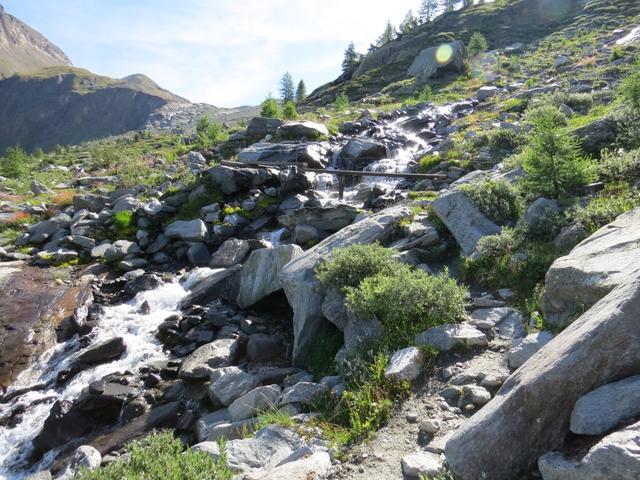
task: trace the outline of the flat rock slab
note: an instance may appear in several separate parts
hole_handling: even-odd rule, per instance
[[[433,327],[417,335],[415,341],[416,345],[421,345],[430,346],[442,352],[458,348],[484,347],[488,345],[488,340],[486,336],[483,332],[471,325],[464,323],[460,324],[450,324]]]
[[[197,349],[186,358],[181,365],[179,374],[181,378],[190,379],[204,379],[209,378],[211,371],[216,368],[225,367],[231,365],[235,360],[239,346],[239,340],[235,339],[221,339],[202,346]]]

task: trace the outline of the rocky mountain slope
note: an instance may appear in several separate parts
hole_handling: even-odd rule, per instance
[[[0,4],[0,79],[8,77],[18,72],[31,71],[53,66],[70,66],[71,62],[64,52],[38,32],[16,18],[5,12],[4,8]]]

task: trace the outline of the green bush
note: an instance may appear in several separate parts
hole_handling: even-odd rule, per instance
[[[422,89],[415,91],[412,97],[414,101],[419,102],[428,102],[432,100],[433,95],[433,91],[429,85],[425,85]]]
[[[18,178],[23,177],[28,174],[31,169],[29,156],[26,153],[20,146],[7,148],[5,157],[0,157],[0,175],[10,178]]]
[[[197,143],[200,148],[208,148],[216,146],[219,143],[228,139],[228,135],[224,131],[221,122],[213,122],[207,115],[201,117],[196,127],[196,135]]]
[[[518,219],[521,209],[521,201],[516,188],[506,181],[486,180],[463,185],[460,188],[483,214],[495,222],[500,225],[515,223]]]
[[[624,78],[621,83],[618,91],[623,101],[629,104],[633,110],[640,113],[640,71],[632,73]]]
[[[553,93],[545,95],[532,99],[531,106],[533,108],[546,105],[549,106],[559,107],[564,104],[576,111],[586,114],[592,107],[594,103],[594,96],[590,93],[576,93],[564,91],[557,91]]]
[[[280,107],[277,101],[269,94],[266,99],[262,102],[261,107],[261,111],[260,116],[268,118],[279,118],[281,115]]]
[[[469,57],[471,58],[488,50],[488,44],[486,38],[479,32],[475,32],[471,37],[467,48]]]
[[[574,136],[563,127],[566,120],[560,111],[554,107],[548,106],[543,106],[527,110],[526,120],[533,126],[533,130],[528,139],[528,143],[522,155],[522,166],[526,175],[520,182],[530,195],[540,195],[558,198],[572,194],[577,188],[590,182],[594,177],[594,165],[589,159],[582,156],[580,145]]]
[[[339,112],[343,112],[349,109],[350,103],[349,105],[349,100],[347,96],[344,92],[340,92],[342,93],[338,94],[335,100],[333,105],[335,110]]]
[[[609,60],[612,62],[622,58],[625,56],[624,50],[621,46],[617,45],[612,48],[611,56],[610,54]]]
[[[298,118],[298,112],[297,112],[295,103],[291,101],[289,101],[284,104],[282,111],[282,115],[284,119],[292,120]]]
[[[599,177],[603,180],[609,182],[622,182],[633,183],[640,179],[640,149],[627,152],[611,152],[607,150],[603,150],[600,159],[597,164],[597,169]]]
[[[180,440],[174,438],[171,433],[166,432],[152,435],[140,441],[133,442],[127,446],[129,456],[115,461],[102,468],[92,471],[84,470],[74,477],[78,480],[163,480],[167,479],[176,480],[230,480],[234,477],[232,470],[228,467],[226,454],[223,443],[219,444],[222,455],[216,461],[206,452],[197,452],[187,448]]]
[[[118,212],[113,215],[114,225],[118,236],[123,236],[127,237],[132,235],[136,232],[136,227],[134,223],[134,215],[132,211],[124,211]]]
[[[357,287],[352,287],[347,290],[347,306],[360,314],[374,316],[379,320],[384,329],[382,343],[390,349],[414,343],[415,335],[426,329],[441,324],[458,322],[464,312],[464,299],[468,291],[450,277],[447,271],[438,275],[430,275],[421,270],[414,270],[398,261],[392,272],[379,274],[365,278]]]
[[[498,152],[502,150],[506,150],[513,151],[518,149],[523,143],[523,135],[513,129],[505,128],[498,128],[477,136],[475,141],[476,145],[488,145],[493,152]]]
[[[425,154],[419,161],[418,168],[419,173],[426,173],[439,164],[444,160],[440,155],[429,154]]]
[[[394,251],[377,244],[369,245],[354,245],[334,250],[330,259],[320,264],[316,270],[316,276],[323,285],[341,290],[351,287],[357,287],[365,278],[380,274],[391,274],[397,267],[398,261],[393,259]]]
[[[587,205],[577,210],[575,218],[579,223],[583,225],[588,232],[592,233],[607,224],[612,222],[618,216],[635,208],[640,207],[640,197],[637,191],[630,189],[627,184],[610,184],[597,196],[591,199]]]

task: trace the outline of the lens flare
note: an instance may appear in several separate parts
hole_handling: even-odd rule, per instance
[[[471,73],[473,78],[479,78],[485,81],[495,81],[499,75],[498,66],[499,59],[496,55],[490,54],[481,54],[474,57],[471,62]]]
[[[452,60],[454,51],[450,44],[444,44],[439,46],[436,52],[436,60],[438,64],[443,65],[447,64]]]

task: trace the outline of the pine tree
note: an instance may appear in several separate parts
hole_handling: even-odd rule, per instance
[[[412,10],[409,10],[400,25],[399,29],[401,33],[405,34],[409,32],[419,24],[413,14]]]
[[[295,100],[295,96],[294,83],[292,75],[287,71],[283,76],[280,81],[280,93],[283,103],[289,102]]]
[[[467,47],[469,57],[473,57],[479,54],[486,52],[488,48],[488,43],[484,36],[479,32],[474,32],[471,38]]]
[[[356,64],[359,58],[359,56],[355,49],[355,46],[353,42],[350,42],[347,48],[344,53],[344,58],[342,64],[342,68],[343,72],[348,70]]]
[[[299,103],[306,98],[307,94],[307,90],[305,82],[301,79],[298,84],[296,91],[295,98],[296,96],[296,102]]]
[[[441,0],[423,0],[421,6],[419,13],[419,18],[421,23],[427,23],[431,21],[435,18],[436,14],[440,1]]]
[[[391,42],[395,38],[396,34],[393,26],[390,21],[387,21],[384,32],[382,34],[377,40],[377,47],[382,46],[387,44]]]

